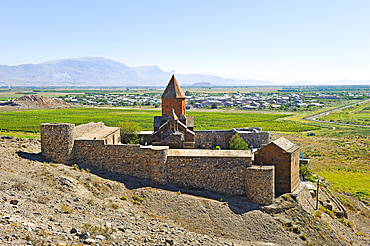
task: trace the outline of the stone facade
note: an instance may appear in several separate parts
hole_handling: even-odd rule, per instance
[[[234,195],[245,195],[245,189],[244,170],[251,165],[252,154],[248,151],[239,151],[223,150],[219,151],[211,150],[174,150],[170,149],[167,159],[167,170],[169,182],[178,186],[193,187],[209,190],[220,193],[224,193]]]
[[[251,127],[249,128],[234,128],[231,130],[206,130],[194,131],[195,135],[195,148],[212,148],[218,145],[222,149],[229,149],[229,141],[233,137],[237,132],[245,142],[251,147],[256,148],[260,148],[266,145],[270,142],[270,132],[266,131],[262,131],[262,128]]]
[[[245,192],[249,199],[254,202],[258,204],[267,205],[271,204],[275,198],[275,167],[271,165],[266,165],[262,166],[252,166],[246,169],[244,179],[247,180]]]
[[[229,149],[229,142],[232,137],[235,133],[231,130],[200,130],[198,131],[194,131],[195,135],[195,148],[201,149],[206,148],[212,148],[216,146],[218,146],[222,149]]]
[[[174,184],[180,186],[198,188],[231,195],[245,195],[253,202],[263,205],[272,204],[274,197],[274,166],[268,166],[258,167],[252,166],[252,155],[250,151],[215,150],[171,149],[167,146],[145,146],[107,143],[105,136],[115,136],[117,132],[115,128],[101,127],[94,128],[99,125],[92,124],[76,127],[72,124],[42,124],[41,128],[43,156],[49,161],[64,163],[83,163],[96,168],[134,177],[150,180],[159,184]],[[93,128],[92,132],[87,132],[89,127]]]
[[[74,143],[75,128],[75,124],[61,123],[44,123],[46,124],[41,124],[40,128],[41,142],[41,150],[42,154],[46,160],[62,163],[68,163],[70,158]]]
[[[274,141],[254,153],[254,163],[257,165],[275,165],[275,184],[276,192],[280,194],[285,193],[289,193],[293,191],[298,187],[300,183],[299,178],[299,147],[284,138],[279,139]]]
[[[105,170],[116,173],[153,181],[154,183],[163,184],[167,183],[166,169],[166,165],[165,165],[168,153],[168,147],[145,146],[124,144],[113,145],[109,144],[105,144],[103,140],[76,140],[72,154],[73,162],[76,163],[83,163],[98,169]]]

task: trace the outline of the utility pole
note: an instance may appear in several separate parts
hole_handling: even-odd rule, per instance
[[[318,210],[319,196],[320,182],[319,178],[317,182],[317,190],[316,205],[316,210]]]

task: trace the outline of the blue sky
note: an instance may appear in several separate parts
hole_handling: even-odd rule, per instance
[[[39,1],[0,0],[0,64],[11,65],[30,63],[39,63],[55,59],[85,57],[102,57],[121,62],[129,66],[158,65],[162,70],[169,71],[175,69],[177,73],[199,73],[221,75],[225,77],[251,77],[255,74],[274,76],[285,74],[296,74],[341,79],[354,79],[361,80],[370,79],[370,1],[313,0],[307,1],[294,0],[290,1],[246,1],[208,1],[204,0],[190,1],[141,1],[49,0]]]

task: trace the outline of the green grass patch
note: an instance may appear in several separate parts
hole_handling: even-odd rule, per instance
[[[331,171],[325,170],[318,173],[318,174],[328,180],[332,186],[332,188],[338,191],[343,191],[352,193],[353,195],[357,194],[361,194],[362,197],[370,198],[370,172],[354,172],[347,169],[343,169],[339,170],[329,170]]]
[[[151,110],[119,109],[86,108],[82,107],[80,108],[58,109],[23,111],[5,112],[0,112],[0,130],[7,131],[26,132],[39,133],[41,123],[50,123],[55,122],[72,123],[78,125],[90,122],[103,122],[108,126],[119,126],[119,122],[128,121],[136,122],[141,126],[143,130],[153,130],[153,116],[161,116],[161,110]],[[290,115],[282,114],[272,114],[224,112],[190,112],[186,114],[195,117],[195,130],[216,130],[237,128],[250,127],[261,127],[265,130],[269,131],[286,132],[295,132],[308,131],[318,129],[318,127],[289,121],[281,120],[281,119]]]

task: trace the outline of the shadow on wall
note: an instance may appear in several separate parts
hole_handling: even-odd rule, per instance
[[[192,187],[181,187],[173,185],[165,184],[167,185],[159,185],[147,180],[135,178],[126,175],[122,175],[108,171],[100,170],[84,164],[77,164],[78,168],[90,169],[90,173],[99,177],[122,183],[127,188],[131,190],[138,189],[146,187],[151,187],[168,191],[175,192],[181,191],[182,194],[187,194],[199,197],[202,197],[214,200],[226,202],[231,210],[236,214],[243,214],[249,212],[253,210],[259,210],[261,206],[255,203],[250,202],[247,197],[243,196],[232,196],[208,191]],[[40,163],[47,162],[42,156],[41,153],[32,153],[19,151],[15,153],[21,158],[33,161],[36,161]],[[69,165],[63,164],[58,164],[66,166],[71,167]]]

